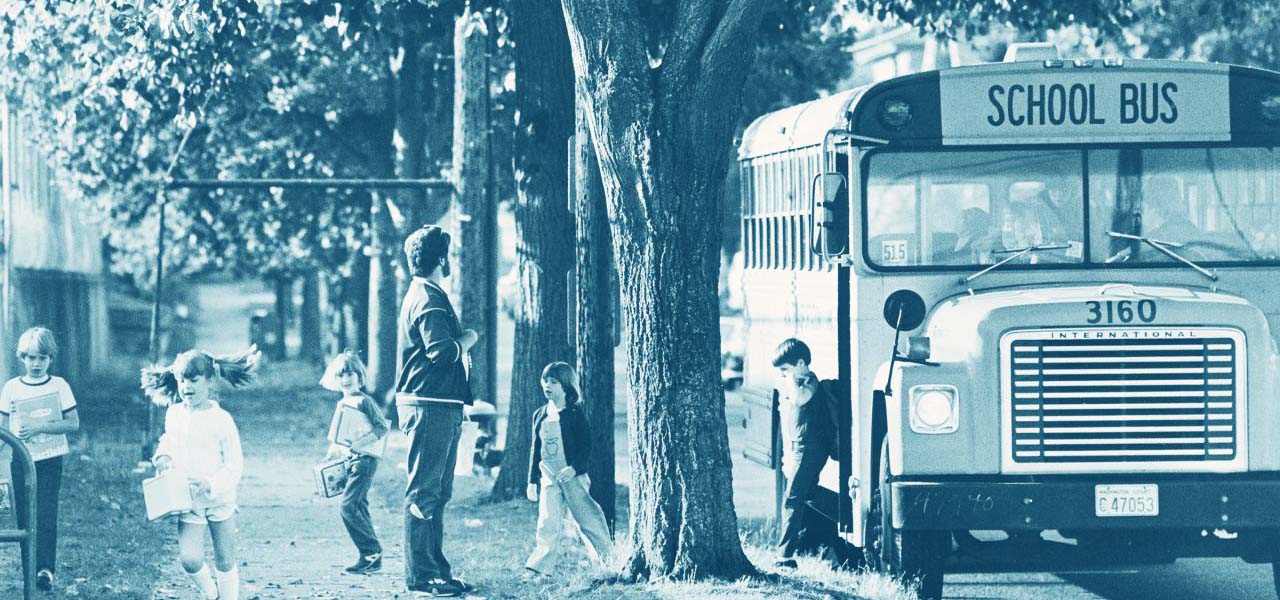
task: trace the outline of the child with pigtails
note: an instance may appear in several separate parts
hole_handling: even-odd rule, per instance
[[[243,459],[238,431],[233,418],[216,401],[215,383],[219,380],[238,388],[251,381],[260,356],[255,347],[229,357],[215,357],[197,349],[181,353],[168,367],[150,367],[142,370],[142,388],[156,405],[167,406],[164,431],[152,461],[159,473],[173,469],[187,477],[191,488],[194,510],[178,515],[180,564],[206,600],[239,600],[239,577],[235,555],[236,535],[237,489],[243,469]],[[205,563],[204,542],[206,530],[210,534],[214,548],[216,573],[212,574]]]

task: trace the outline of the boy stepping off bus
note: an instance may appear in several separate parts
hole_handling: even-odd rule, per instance
[[[35,462],[36,472],[36,586],[45,592],[52,589],[56,567],[56,558],[58,507],[64,456],[68,451],[67,434],[79,431],[80,424],[74,396],[66,380],[48,373],[48,368],[57,351],[57,344],[51,331],[43,327],[34,327],[25,331],[19,339],[16,353],[25,370],[25,375],[9,380],[0,391],[0,426],[11,431],[24,441]],[[25,528],[30,521],[24,492],[27,475],[14,454],[11,466],[14,481],[15,503],[19,527]],[[27,547],[23,545],[23,557],[25,562]]]
[[[812,360],[811,351],[805,343],[794,337],[783,341],[776,349],[772,363],[779,375],[778,403],[783,441],[783,470],[788,482],[783,505],[783,528],[778,545],[778,556],[774,565],[784,568],[796,568],[795,556],[803,549],[805,529],[820,518],[807,504],[817,492],[820,473],[826,464],[836,440],[836,427],[832,400],[810,367]]]
[[[340,514],[347,531],[359,553],[356,562],[344,569],[347,573],[364,574],[379,571],[382,565],[382,548],[372,523],[367,496],[385,448],[388,423],[374,399],[363,391],[366,384],[366,371],[362,362],[350,349],[331,360],[320,382],[325,389],[342,392],[343,396],[337,403],[328,434],[331,445],[325,460],[340,456],[345,459],[347,478],[342,498]]]

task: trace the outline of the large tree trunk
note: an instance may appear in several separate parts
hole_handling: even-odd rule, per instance
[[[541,370],[552,361],[576,362],[568,338],[567,280],[573,260],[573,221],[568,209],[568,142],[574,131],[574,84],[563,15],[555,0],[509,4],[515,53],[517,128],[514,154],[517,197],[514,213],[518,243],[519,301],[516,308],[514,358],[503,463],[492,493],[495,500],[522,496],[527,480],[532,412],[545,401],[540,388]]]
[[[322,306],[320,277],[318,271],[311,271],[303,274],[302,304],[300,318],[300,336],[301,340],[300,355],[306,361],[314,363],[321,361],[324,353],[324,348],[322,324]]]
[[[589,470],[592,497],[602,506],[611,530],[615,530],[616,512],[615,443],[614,300],[616,292],[613,280],[613,256],[605,198],[584,105],[581,99],[578,104],[573,154],[572,184],[576,222],[575,302],[576,312],[574,320],[579,380],[591,428],[592,452]]]
[[[679,5],[659,68],[651,66],[644,23],[634,3],[599,4],[586,0],[563,0],[577,75],[584,87],[607,200],[623,293],[623,318],[628,338],[629,446],[632,481],[630,498],[632,555],[626,563],[625,573],[637,578],[735,578],[754,571],[741,549],[732,495],[732,471],[720,380],[717,284],[723,183],[745,75],[754,56],[752,39],[763,11],[763,0],[709,0]]]
[[[367,257],[359,256],[353,260],[351,278],[341,283],[345,328],[342,333],[343,347],[356,350],[366,363],[368,359],[368,350],[370,314],[370,262]]]
[[[285,275],[278,275],[272,280],[274,295],[274,309],[276,314],[275,327],[275,336],[277,341],[273,358],[277,360],[287,359],[288,351],[287,339],[290,322],[292,318],[293,298],[293,278]]]
[[[455,77],[453,157],[454,161],[456,194],[459,210],[459,268],[455,271],[458,308],[463,326],[477,331],[480,336],[478,345],[471,350],[470,381],[474,397],[490,402],[496,402],[497,294],[497,224],[495,197],[492,191],[487,53],[489,36],[482,14],[468,9],[455,22],[454,43]]]
[[[382,398],[394,385],[397,356],[397,329],[398,305],[396,271],[396,255],[401,254],[398,233],[389,214],[385,198],[381,192],[374,192],[372,196],[371,221],[372,219],[369,265],[369,273],[367,385],[368,391],[376,398]]]

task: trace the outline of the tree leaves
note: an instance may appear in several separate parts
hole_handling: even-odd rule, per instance
[[[412,27],[441,31],[423,51],[438,57],[448,45],[451,18],[440,19],[419,2],[307,2],[168,0],[152,3],[92,1],[12,3],[0,19],[0,69],[10,101],[41,127],[32,128],[72,197],[110,224],[114,269],[132,274],[140,285],[149,285],[154,252],[156,191],[185,132],[194,131],[172,176],[194,178],[371,176],[394,157],[389,141],[397,107],[391,102],[387,58],[401,33]],[[344,191],[275,194],[244,190],[207,193],[169,191],[169,266],[190,272],[215,268],[260,275],[311,269],[347,270],[367,235],[368,193]],[[449,155],[447,136],[431,139],[443,149],[429,154],[438,162]]]

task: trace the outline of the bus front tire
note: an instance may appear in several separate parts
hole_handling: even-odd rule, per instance
[[[877,487],[873,490],[870,514],[868,518],[870,544],[867,553],[867,563],[871,568],[887,573],[903,582],[905,586],[915,589],[921,600],[933,600],[942,598],[943,582],[943,563],[950,548],[950,531],[903,531],[892,528],[892,508],[888,484],[889,463],[887,439],[881,445],[880,470]]]

